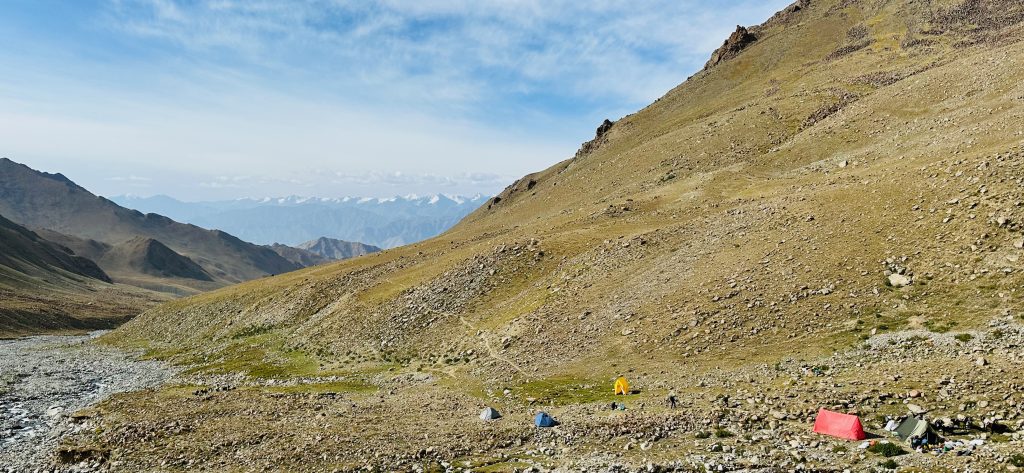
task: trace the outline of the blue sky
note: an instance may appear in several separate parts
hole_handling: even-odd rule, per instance
[[[0,8],[0,155],[49,172],[61,172],[99,194],[167,194],[185,201],[289,194],[323,196],[496,192],[516,178],[571,156],[603,118],[617,118],[643,107],[696,71],[736,25],[760,23],[790,1],[762,0],[695,1],[425,0],[294,0],[4,0]]]

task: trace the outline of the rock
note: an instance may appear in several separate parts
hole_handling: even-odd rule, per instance
[[[907,404],[907,407],[911,414],[915,415],[919,415],[923,414],[927,412],[927,410],[920,406],[916,404]]]
[[[922,393],[918,390],[913,390],[909,391],[908,396],[911,398],[917,398],[922,396]]]
[[[888,280],[891,286],[899,288],[907,286],[911,284],[912,280],[908,277],[904,275],[895,273],[889,275]]]
[[[733,58],[750,45],[754,43],[758,38],[746,28],[738,25],[736,29],[727,39],[721,47],[714,52],[705,66],[705,70],[709,69],[723,62]]]
[[[988,360],[984,357],[979,357],[975,360],[975,364],[980,367],[984,367],[984,366],[988,365]]]

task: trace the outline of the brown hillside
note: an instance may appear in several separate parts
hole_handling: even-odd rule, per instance
[[[273,428],[271,401],[257,390],[218,398],[209,407],[164,413],[151,406],[169,402],[145,394],[112,404],[160,420],[188,421],[216,409],[256,409],[263,428],[235,426],[243,437],[270,430],[262,447],[281,454],[256,465],[350,465],[374,451],[382,468],[398,464],[544,452],[538,464],[576,469],[605,454],[632,465],[685,457],[700,465],[716,441],[744,450],[760,441],[765,454],[742,464],[795,467],[793,445],[809,446],[808,418],[821,406],[857,411],[872,419],[906,409],[890,400],[911,390],[936,392],[936,379],[952,376],[959,380],[928,400],[938,415],[956,416],[976,385],[1006,396],[975,416],[997,415],[1016,427],[1023,414],[1012,393],[1024,382],[1013,347],[1024,336],[1018,318],[1024,281],[1024,82],[1024,4],[1007,0],[931,1],[818,0],[799,3],[749,31],[757,40],[736,48],[646,108],[602,128],[574,157],[518,181],[447,233],[427,242],[241,285],[159,306],[105,338],[109,343],[148,347],[157,355],[193,365],[197,373],[243,372],[256,379],[342,376],[381,391],[372,397],[355,388],[345,391],[354,408],[330,412],[349,423],[389,417],[415,404],[438,418],[456,417],[435,430],[412,423],[374,429],[351,445],[339,424],[307,455],[288,456],[299,440]],[[625,372],[642,391],[626,418],[595,412],[608,400],[611,380]],[[876,466],[818,441],[800,454],[811,468],[857,463],[861,471]],[[548,437],[515,428],[540,406],[565,416],[567,427]],[[476,406],[498,403],[516,419],[491,430],[473,422]],[[652,409],[671,389],[691,407],[683,417]],[[747,433],[737,440],[693,439],[696,432],[721,428]],[[183,445],[208,447],[217,431],[198,426]],[[977,460],[991,472],[1016,440]],[[122,447],[140,469],[164,457]],[[926,469],[961,459],[908,456]],[[205,449],[202,462],[226,462],[229,454]],[[652,452],[625,449],[645,441],[660,442]],[[991,371],[975,369],[976,352],[984,352]],[[353,450],[332,463],[319,454]],[[107,426],[116,430],[126,421],[115,413]],[[289,422],[314,425],[297,410]]]
[[[123,279],[142,281],[143,287],[169,286],[170,292],[179,293],[182,285],[189,293],[294,270],[300,267],[267,248],[245,242],[227,233],[179,223],[157,214],[145,214],[121,207],[106,199],[94,195],[60,174],[43,173],[4,158],[0,162],[0,212],[19,224],[33,229],[48,230],[72,237],[67,245],[84,252],[98,251],[95,242],[114,247],[139,237],[158,241],[201,267],[208,278],[187,277],[192,283],[180,280],[162,281],[153,278],[154,270],[140,267]],[[106,268],[110,272],[124,271],[132,268]],[[93,255],[103,268],[103,257]]]

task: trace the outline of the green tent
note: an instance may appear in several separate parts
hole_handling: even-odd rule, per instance
[[[907,442],[915,438],[923,438],[927,440],[929,444],[934,444],[938,442],[938,437],[927,421],[911,416],[898,425],[894,433],[903,441]]]

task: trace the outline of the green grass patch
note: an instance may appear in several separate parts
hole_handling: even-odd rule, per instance
[[[1009,463],[1013,466],[1020,468],[1024,468],[1024,453],[1016,453],[1009,456]]]
[[[706,431],[702,431],[695,434],[695,438],[700,439],[707,439],[711,437],[713,433]]]
[[[955,339],[962,343],[966,343],[970,341],[974,338],[971,334],[967,333],[962,333],[954,336]]]
[[[516,390],[524,397],[532,397],[541,402],[558,406],[605,402],[609,403],[616,400],[626,402],[628,408],[629,401],[636,396],[615,396],[613,390],[613,381],[604,381],[606,382],[570,377],[554,377],[545,379],[528,382],[521,385]]]
[[[902,447],[894,443],[880,443],[873,445],[868,448],[868,451],[882,456],[888,458],[903,455],[907,453]]]
[[[726,438],[733,437],[734,435],[731,431],[724,429],[717,429],[715,432],[715,437],[718,438]]]
[[[880,463],[880,467],[884,469],[893,470],[894,470],[899,467],[899,464],[894,460],[890,458]]]
[[[944,321],[926,320],[923,325],[926,329],[932,332],[939,333],[946,333],[948,332],[957,325],[957,321]]]
[[[241,372],[255,378],[284,378],[298,376],[320,375],[319,363],[309,355],[301,351],[285,349],[282,341],[269,334],[262,334],[249,337],[244,341],[227,347],[212,357],[210,361],[200,363],[185,373],[219,374]]]

